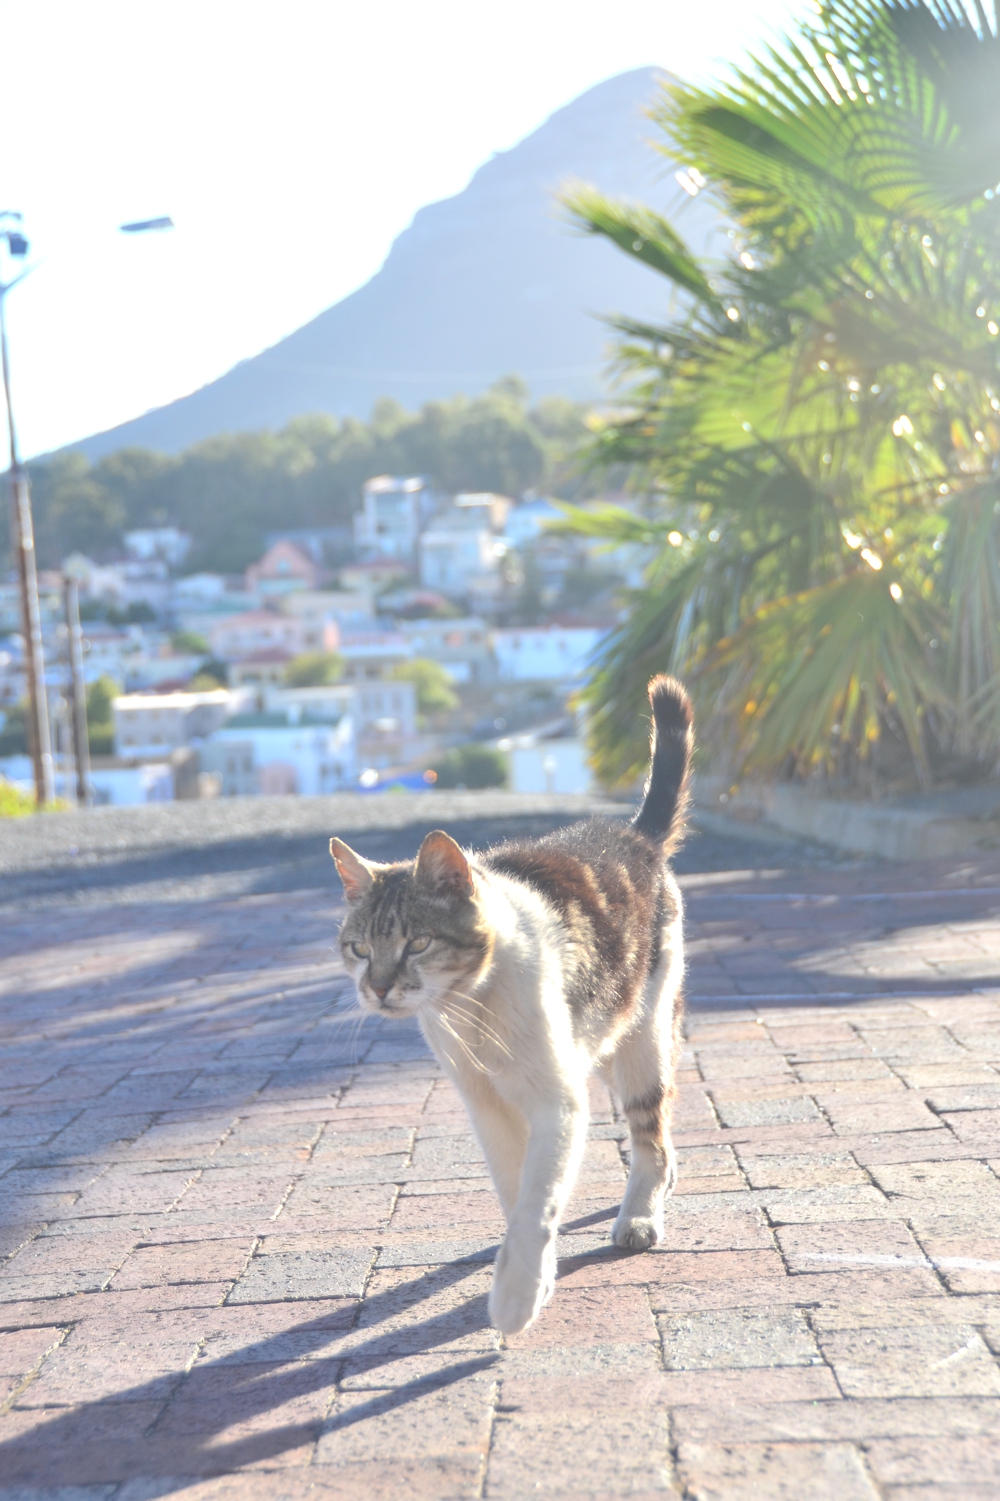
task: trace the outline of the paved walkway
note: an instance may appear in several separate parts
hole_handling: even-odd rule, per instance
[[[836,1501],[996,1498],[1000,1481],[1000,858],[917,869],[885,866],[690,871],[688,887],[691,1009],[677,1129],[681,1176],[661,1249],[640,1256],[616,1252],[606,1240],[623,1182],[622,1129],[605,1090],[594,1087],[592,1140],[562,1240],[557,1294],[534,1328],[503,1346],[487,1325],[486,1294],[501,1218],[463,1112],[412,1028],[353,1017],[334,948],[330,888],[195,894],[184,883],[6,909],[0,918],[3,1066],[0,1093],[0,1501],[148,1501],[165,1495],[269,1501],[559,1497],[826,1498]]]

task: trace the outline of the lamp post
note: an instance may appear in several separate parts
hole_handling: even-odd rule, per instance
[[[27,273],[27,267],[5,282],[0,273],[0,358],[6,406],[10,457],[9,471],[13,544],[17,560],[29,705],[29,733],[37,808],[42,808],[54,798],[54,768],[45,680],[42,636],[29,482],[19,458],[12,402],[5,314],[5,296]],[[22,214],[14,211],[0,211],[0,248],[5,241],[9,257],[23,260],[30,246],[21,230]],[[77,745],[76,758],[79,801],[89,800],[89,755]],[[173,221],[167,216],[120,225],[122,232],[132,233],[173,228]],[[74,730],[77,741],[86,721],[79,702],[75,706]],[[77,698],[82,685],[82,658],[75,661]],[[79,658],[79,627],[77,614],[76,641],[70,625],[71,652],[75,644]]]
[[[13,538],[20,588],[23,638],[29,703],[29,740],[33,764],[36,804],[39,809],[52,801],[54,793],[53,764],[43,658],[42,637],[29,483],[19,459],[11,395],[5,312],[5,296],[27,273],[23,270],[8,281],[0,280],[0,354],[7,413],[10,459],[9,473]],[[4,210],[0,215],[0,245],[5,241],[10,257],[22,259],[28,251],[28,242],[20,231],[21,214]]]

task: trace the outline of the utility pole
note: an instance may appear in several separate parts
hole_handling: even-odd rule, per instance
[[[29,483],[19,460],[12,404],[5,316],[5,296],[26,273],[22,272],[8,283],[0,282],[0,353],[7,412],[10,456],[9,472],[13,543],[16,556],[21,598],[22,628],[29,702],[29,739],[34,772],[36,803],[39,810],[54,799],[53,763],[43,658],[42,637]],[[20,221],[20,214],[0,211],[0,241],[6,240],[10,256],[21,258],[27,253],[28,243],[19,230],[12,227],[9,221]]]
[[[89,743],[86,713],[86,692],[83,663],[83,642],[79,611],[78,586],[76,579],[67,573],[64,577],[64,602],[70,675],[69,694],[72,739],[76,776],[76,795],[78,807],[89,807],[94,802],[90,773]]]

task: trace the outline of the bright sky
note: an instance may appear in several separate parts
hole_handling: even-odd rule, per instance
[[[25,457],[70,442],[187,393],[290,332],[370,278],[419,206],[458,192],[491,153],[511,147],[559,107],[602,79],[633,67],[658,65],[687,77],[708,77],[799,9],[789,0],[503,0],[99,0],[0,0],[4,69],[0,122],[0,208],[21,209],[36,269],[8,298],[16,419]],[[175,230],[135,237],[118,233],[121,222],[160,215],[174,218]]]

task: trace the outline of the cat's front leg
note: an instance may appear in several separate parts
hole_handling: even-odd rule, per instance
[[[528,1111],[530,1132],[518,1196],[505,1238],[496,1260],[489,1303],[491,1321],[503,1334],[513,1334],[530,1325],[553,1293],[556,1267],[556,1239],[559,1221],[573,1186],[585,1145],[588,1116],[586,1097],[582,1089],[557,1102]]]

